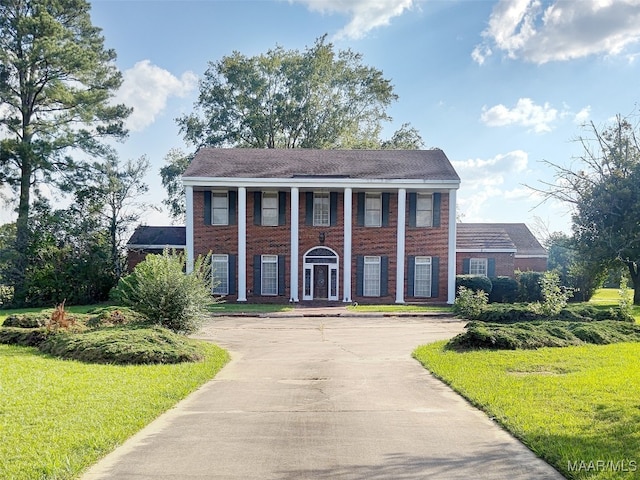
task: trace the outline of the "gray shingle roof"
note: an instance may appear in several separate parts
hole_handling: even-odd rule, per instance
[[[307,149],[239,149],[201,148],[196,154],[192,162],[182,177],[204,178],[208,177],[237,178],[293,178],[310,177],[372,179],[420,179],[454,181],[459,181],[459,177],[443,151],[438,149],[426,150],[329,150]]]
[[[169,245],[174,246],[186,246],[186,227],[182,226],[141,226],[137,226],[127,244],[129,247],[142,246],[156,246],[159,248]]]
[[[515,248],[517,251],[517,255],[547,255],[546,251],[524,223],[457,223],[457,227],[456,249],[504,249]]]

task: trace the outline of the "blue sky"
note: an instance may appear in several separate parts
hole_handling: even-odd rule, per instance
[[[554,182],[553,173],[541,160],[567,165],[583,151],[575,138],[586,133],[581,124],[591,121],[601,128],[617,114],[636,115],[640,77],[640,0],[459,0],[357,0],[223,1],[93,0],[92,22],[103,30],[107,47],[117,50],[117,64],[126,78],[117,98],[135,108],[128,124],[131,132],[127,142],[117,145],[121,160],[147,155],[151,163],[148,201],[160,206],[164,193],[158,173],[170,148],[188,149],[181,139],[174,118],[191,111],[198,92],[198,80],[208,65],[235,50],[251,57],[277,45],[302,50],[325,32],[337,49],[350,49],[363,55],[363,63],[381,70],[392,83],[400,99],[388,110],[394,120],[385,126],[385,138],[407,121],[419,130],[428,147],[442,148],[461,175],[458,211],[464,222],[525,222],[538,231],[541,224],[552,231],[570,231],[570,214],[566,205],[551,202],[534,209],[541,199],[523,184],[541,186],[540,181]],[[167,213],[150,212],[143,220],[149,224],[170,224]]]

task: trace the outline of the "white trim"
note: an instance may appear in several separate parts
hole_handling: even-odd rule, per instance
[[[185,224],[186,238],[186,272],[189,273],[193,272],[195,255],[194,248],[194,209],[193,186],[185,186],[186,206]]]
[[[287,188],[296,187],[304,189],[313,189],[350,187],[355,188],[388,190],[398,188],[403,188],[420,190],[431,189],[443,190],[458,189],[460,185],[460,180],[398,179],[370,179],[335,177],[282,178],[255,178],[233,177],[182,177],[183,184],[198,187],[212,187],[227,188],[231,187],[264,188]]]
[[[449,220],[448,259],[447,303],[452,305],[455,301],[455,288],[456,266],[456,201],[456,190],[452,188],[449,192],[449,196],[448,200],[449,204]],[[436,297],[438,296],[438,292],[434,292]]]
[[[299,191],[297,187],[292,187],[290,191],[290,200],[291,206],[290,210],[291,218],[290,241],[290,250],[291,254],[290,263],[290,302],[299,302],[299,286],[298,282],[299,270],[299,201]]]
[[[246,217],[246,205],[247,201],[246,196],[246,188],[241,186],[238,189],[238,197],[237,202],[238,212],[237,216],[238,232],[238,280],[237,284],[238,290],[237,302],[247,302],[246,292],[247,290],[246,281],[247,266],[246,257],[247,254],[246,249]]]
[[[314,266],[325,265],[328,267],[327,288],[327,300],[334,301],[339,299],[340,286],[339,283],[339,267],[340,257],[337,252],[333,249],[324,245],[316,245],[305,252],[303,256],[303,272],[310,268],[309,285],[307,285],[307,280],[306,275],[303,275],[303,300],[312,300],[315,298],[314,285]],[[307,263],[307,257],[309,253],[318,248],[329,250],[335,256],[326,258],[336,258],[336,263],[312,262]],[[336,290],[335,295],[331,295],[331,280],[333,271],[335,272],[336,284]],[[309,295],[305,294],[309,289]],[[322,257],[314,257],[318,259]]]
[[[351,282],[352,240],[352,189],[349,187],[345,187],[343,194],[343,220],[344,225],[343,242],[343,301],[350,304],[352,300],[351,289],[352,289]]]
[[[489,248],[471,248],[469,249],[456,249],[456,253],[516,253],[518,249],[511,249]]]
[[[515,258],[543,258],[548,259],[548,255],[537,254],[533,254],[529,255],[523,254],[521,255],[516,253],[514,257]]]
[[[397,210],[398,220],[397,224],[396,263],[396,298],[395,303],[400,304],[404,303],[405,249],[406,207],[406,189],[400,188],[398,191],[398,206]]]

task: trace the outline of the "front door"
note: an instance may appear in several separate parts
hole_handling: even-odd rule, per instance
[[[313,294],[314,298],[319,299],[328,299],[328,265],[314,265],[314,285]]]

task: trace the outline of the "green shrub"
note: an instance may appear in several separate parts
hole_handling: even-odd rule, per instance
[[[563,288],[560,286],[558,273],[548,271],[543,273],[540,279],[540,285],[543,301],[531,303],[530,307],[533,312],[540,315],[548,317],[552,317],[559,314],[561,310],[567,306],[568,299],[572,294],[572,290]]]
[[[196,331],[199,327],[203,317],[207,312],[207,308],[213,301],[211,285],[211,273],[210,256],[198,258],[191,273],[185,273],[186,260],[183,254],[165,251],[160,255],[148,255],[144,261],[137,265],[131,274],[121,279],[114,293],[114,297],[144,316],[152,323],[168,328],[174,332],[189,333]]]
[[[636,320],[623,312],[617,307],[613,307],[608,309],[600,309],[592,305],[578,304],[569,304],[556,315],[548,316],[543,313],[536,313],[530,309],[529,304],[491,304],[486,306],[481,313],[475,320],[491,323],[517,323],[521,322],[551,320],[572,322],[616,321],[632,323]]]
[[[38,346],[48,338],[54,334],[54,333],[45,328],[33,328],[11,327],[6,327],[0,327],[0,343],[5,344],[24,346]]]
[[[519,285],[518,300],[523,303],[534,302],[543,300],[542,291],[540,281],[542,277],[542,272],[525,271],[527,272],[517,271],[516,276]]]
[[[126,325],[133,323],[144,323],[148,321],[144,316],[127,307],[108,306],[110,307],[102,307],[93,309],[87,312],[89,315],[86,325],[91,328],[95,328]]]
[[[200,361],[203,357],[203,353],[196,342],[161,327],[147,328],[119,328],[115,327],[76,334],[60,333],[50,336],[38,346],[42,352],[60,357],[94,363],[125,364],[170,364],[191,361]]]
[[[486,307],[488,302],[488,294],[482,290],[474,291],[461,285],[458,289],[458,295],[454,302],[453,309],[456,314],[467,319],[474,319],[478,318]]]
[[[507,324],[496,324],[481,322],[470,322],[466,327],[466,331],[450,340],[446,347],[456,350],[483,349],[535,349],[545,347],[559,347],[584,344],[584,343],[603,344],[622,342],[640,342],[640,325],[614,321],[586,322],[538,321],[534,322]]]
[[[456,275],[456,291],[459,291],[459,287],[464,287],[467,289],[475,291],[483,291],[489,294],[492,290],[492,285],[491,281],[488,277],[484,276],[474,275]]]
[[[3,324],[4,327],[31,328],[37,328],[46,326],[47,322],[50,320],[52,311],[50,310],[46,310],[41,312],[33,312],[21,314],[13,314],[8,316],[5,320]]]
[[[492,284],[492,288],[489,297],[489,303],[511,303],[515,302],[518,296],[518,282],[510,277],[504,276],[490,278]]]

